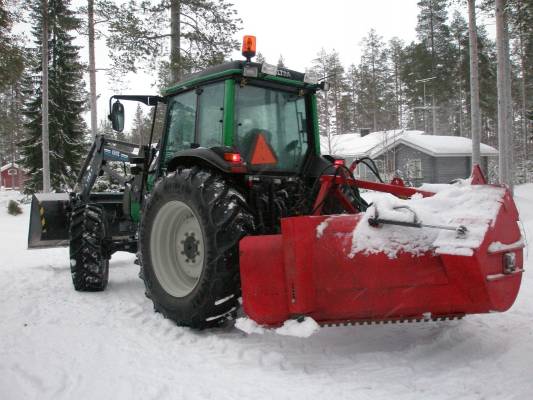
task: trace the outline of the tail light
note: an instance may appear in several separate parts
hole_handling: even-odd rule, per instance
[[[231,153],[227,152],[229,153],[224,153],[224,160],[229,162],[232,163],[242,163],[242,158],[240,154],[238,153]]]

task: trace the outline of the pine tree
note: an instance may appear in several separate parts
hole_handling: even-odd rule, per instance
[[[393,92],[391,89],[391,77],[389,69],[387,52],[382,38],[373,28],[362,41],[362,53],[361,62],[359,68],[360,75],[359,96],[359,105],[362,122],[366,128],[370,128],[374,131],[385,129],[390,129],[397,126],[397,117],[394,111],[394,101]]]
[[[317,95],[319,128],[320,134],[328,138],[328,153],[332,153],[331,144],[331,137],[332,133],[330,128],[331,126],[331,113],[329,97],[327,91],[321,91],[317,93]],[[328,75],[328,56],[325,49],[321,49],[313,63],[313,71],[321,78],[326,78]]]
[[[360,80],[358,68],[353,63],[349,67],[345,76],[346,89],[345,98],[346,106],[347,110],[346,110],[348,122],[349,125],[344,133],[355,133],[360,126],[360,120],[358,112],[358,96]]]
[[[24,66],[24,56],[22,48],[17,39],[12,32],[12,27],[13,21],[17,16],[15,7],[11,3],[11,7],[7,7],[10,2],[0,0],[0,86],[0,90],[4,89],[12,83],[19,80]]]
[[[465,94],[469,92],[469,87],[468,83],[469,77],[469,69],[468,60],[469,56],[468,41],[468,25],[462,14],[456,10],[453,15],[450,25],[450,32],[453,39],[453,56],[456,61],[454,72],[456,86],[454,98],[456,102],[455,110],[456,112],[452,120],[450,133],[460,136],[468,136],[468,119],[469,108],[466,107],[468,99]]]
[[[15,144],[21,139],[22,129],[22,123],[19,111],[21,107],[22,98],[21,85],[22,75],[26,61],[26,57],[19,39],[13,34],[12,29],[13,21],[18,18],[17,11],[15,4],[10,1],[6,1],[0,0],[0,119],[0,166],[7,162],[13,162],[18,160],[18,150]]]
[[[328,138],[328,153],[334,152],[333,145],[332,136],[339,134],[346,133],[346,117],[349,112],[343,99],[346,91],[346,86],[344,78],[344,70],[338,54],[335,50],[329,53],[322,49],[313,62],[313,71],[321,78],[326,78],[330,86],[329,91],[321,91],[317,93],[318,101],[318,108],[320,133]]]
[[[153,69],[153,59],[168,56],[168,68],[171,83],[177,81],[185,74],[222,62],[231,51],[238,48],[238,42],[232,38],[237,31],[241,22],[232,6],[224,0],[213,1],[209,0],[130,0],[120,5],[110,3],[102,12],[109,21],[109,35],[107,39],[108,46],[111,50],[110,54],[115,66],[124,72],[135,71],[144,64]]]
[[[447,24],[449,0],[419,0],[418,5],[420,10],[416,29],[420,42],[429,54],[429,57],[425,56],[419,61],[424,61],[423,70],[420,75],[416,76],[415,85],[424,86],[416,81],[434,77],[435,79],[426,84],[426,99],[422,99],[422,103],[431,106],[431,110],[425,110],[424,112],[431,111],[426,114],[426,129],[436,134],[442,131],[449,131],[449,123],[454,113],[454,89],[450,77],[455,66],[453,55],[452,38]],[[439,127],[439,121],[443,126]]]
[[[150,115],[145,115],[142,108],[138,103],[134,116],[133,122],[133,126],[131,132],[130,139],[133,143],[142,144],[148,144],[149,139],[151,130],[151,120]]]
[[[430,51],[432,63],[432,72],[435,72],[438,63],[448,51],[448,47],[450,36],[449,29],[447,25],[447,21],[448,13],[447,8],[450,0],[419,0],[418,5],[420,9],[417,26],[416,28],[419,40],[424,44],[426,48]]]
[[[401,72],[404,59],[404,45],[403,41],[396,37],[389,40],[388,49],[390,68],[391,84],[393,91],[395,118],[395,122],[391,117],[392,128],[401,129],[405,124],[404,118],[405,110],[405,98],[403,88],[403,83],[401,79]]]
[[[515,138],[514,143],[516,151],[516,174],[517,182],[527,182],[533,175],[533,163],[530,159],[531,150],[533,141],[529,132],[529,113],[533,111],[533,72],[531,66],[533,63],[533,0],[526,0],[522,1],[514,0],[510,0],[508,3],[510,14],[510,21],[512,44],[513,48],[512,52],[512,56],[516,66],[516,100],[515,108],[518,112],[520,123],[516,128]]]
[[[18,162],[19,158],[19,150],[17,144],[23,137],[24,130],[22,116],[19,110],[23,107],[24,98],[22,80],[22,76],[12,82],[0,92],[0,165],[4,165],[5,162]]]
[[[74,37],[70,32],[79,27],[79,21],[70,9],[70,0],[49,0],[49,15],[49,124],[51,185],[54,190],[65,190],[72,187],[76,180],[77,172],[86,152],[86,144],[85,139],[86,127],[82,117],[86,96],[83,80],[83,69],[78,58],[79,47],[73,45]],[[37,44],[30,76],[25,79],[25,92],[29,95],[23,110],[26,120],[26,139],[20,143],[23,158],[21,163],[28,169],[30,178],[26,185],[26,192],[36,192],[42,188],[41,112],[41,67],[37,60],[41,50],[41,1],[33,1],[31,5],[31,16],[33,23],[32,33]]]

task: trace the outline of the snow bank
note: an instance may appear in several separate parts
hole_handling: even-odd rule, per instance
[[[253,320],[249,318],[245,317],[241,317],[236,320],[235,325],[236,328],[248,334],[256,333],[258,334],[262,334],[265,332],[265,328],[259,325]]]
[[[263,334],[266,332],[273,332],[280,335],[304,338],[308,338],[314,333],[319,330],[320,327],[316,321],[309,317],[305,317],[301,320],[292,319],[285,321],[281,327],[271,330],[264,328],[251,319],[246,317],[241,317],[236,320],[235,327],[240,330],[248,334],[256,333],[257,334]]]
[[[360,252],[367,254],[383,252],[390,258],[394,258],[401,251],[417,255],[433,250],[440,254],[472,255],[474,249],[480,245],[489,226],[497,215],[505,190],[497,187],[476,185],[472,186],[461,183],[440,187],[434,196],[425,198],[415,197],[408,200],[403,200],[386,193],[372,194],[373,203],[365,213],[361,221],[356,227],[352,236],[351,258]],[[466,235],[460,236],[455,231],[432,228],[417,228],[389,225],[374,227],[370,226],[367,220],[373,217],[405,222],[420,222],[424,224],[457,227],[461,225],[468,227]]]
[[[320,327],[317,322],[313,319],[309,317],[305,317],[302,322],[294,319],[285,321],[283,325],[275,330],[276,333],[281,335],[298,337],[305,338],[310,337],[314,333],[319,330]]]

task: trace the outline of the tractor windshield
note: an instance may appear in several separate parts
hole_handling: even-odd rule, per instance
[[[248,85],[243,87],[236,85],[236,138],[235,143],[250,168],[257,171],[281,171],[294,172],[299,171],[308,148],[308,141],[306,115],[305,98],[293,93]]]

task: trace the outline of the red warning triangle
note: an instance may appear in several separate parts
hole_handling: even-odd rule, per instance
[[[255,144],[252,154],[250,163],[253,165],[260,165],[277,164],[278,160],[271,147],[266,140],[263,133],[259,133],[256,137]]]

